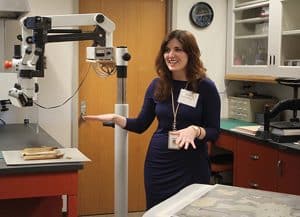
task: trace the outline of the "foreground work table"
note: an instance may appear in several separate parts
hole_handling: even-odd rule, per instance
[[[233,184],[236,186],[287,193],[300,195],[300,145],[289,143],[277,143],[270,140],[264,140],[258,137],[243,134],[230,130],[238,126],[255,125],[252,123],[244,122],[231,119],[223,119],[221,122],[221,133],[216,145],[233,152],[234,158]]]
[[[83,163],[65,163],[25,165],[19,166],[7,166],[1,154],[0,159],[0,216],[29,217],[54,217],[62,215],[62,195],[67,195],[67,213],[69,217],[77,217],[77,203],[78,181],[78,170],[83,168]],[[43,146],[49,146],[62,147],[59,143],[50,136],[41,128],[37,130],[35,125],[11,124],[0,127],[0,150],[20,150],[26,147]]]
[[[244,216],[259,217],[268,216],[277,217],[298,216],[299,212],[300,196],[293,195],[273,192],[229,186],[221,185],[211,185],[193,184],[188,186],[169,198],[144,213],[143,217],[173,217],[202,216],[218,217],[231,216],[237,217],[238,216]]]

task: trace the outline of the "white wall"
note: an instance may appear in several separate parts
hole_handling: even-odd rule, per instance
[[[45,72],[45,78],[39,80],[40,85],[39,104],[47,106],[53,106],[61,103],[73,93],[73,89],[77,89],[73,85],[74,77],[77,78],[78,72],[78,42],[62,42],[58,43],[50,43],[46,45],[45,54],[47,58],[47,68]],[[71,137],[72,133],[72,103],[70,102],[59,108],[50,110],[39,109],[38,119],[41,126],[60,143],[64,146],[70,147],[72,139]],[[30,15],[43,15],[70,14],[78,12],[78,1],[72,0],[66,0],[62,1],[58,0],[53,0],[49,1],[45,0],[30,0],[31,10]]]
[[[77,86],[78,70],[78,42],[63,42],[59,43],[49,43],[46,45],[45,54],[47,58],[47,67],[44,78],[39,79],[40,92],[38,96],[38,103],[45,106],[51,106],[59,104],[72,95]],[[72,125],[72,115],[78,113],[72,109],[77,108],[76,96],[74,100],[59,108],[51,110],[28,108],[26,113],[23,109],[18,109],[11,107],[9,112],[4,113],[0,113],[0,117],[10,123],[15,123],[22,122],[27,113],[28,114],[31,122],[39,122],[40,126],[44,129],[60,143],[64,146],[69,147],[72,145],[73,128]],[[35,16],[78,13],[78,0],[66,0],[62,1],[58,0],[53,0],[49,1],[45,0],[29,0],[31,11],[25,16]],[[6,47],[7,50],[13,49],[13,39],[18,34],[20,34],[20,29],[16,24],[8,27],[7,31],[12,35],[6,37],[6,39],[10,48]],[[1,83],[1,76],[0,78],[0,85]]]
[[[227,0],[204,0],[214,9],[214,17],[211,25],[203,29],[197,28],[193,25],[189,19],[190,8],[191,9],[193,5],[200,1],[197,0],[174,0],[172,14],[173,12],[172,23],[172,29],[182,29],[187,30],[193,33],[197,39],[198,44],[202,55],[201,58],[204,64],[207,69],[207,74],[216,84],[221,97],[222,103],[222,117],[227,117],[227,97],[225,91],[225,85],[224,81],[226,58],[226,30],[227,4]]]

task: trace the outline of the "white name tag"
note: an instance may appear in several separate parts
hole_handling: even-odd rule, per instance
[[[178,99],[178,103],[181,103],[195,108],[199,97],[199,94],[185,89],[181,89],[180,92]]]
[[[169,131],[168,142],[168,148],[171,149],[177,150],[179,149],[179,145],[176,144],[177,135],[170,134],[172,133],[170,132]]]

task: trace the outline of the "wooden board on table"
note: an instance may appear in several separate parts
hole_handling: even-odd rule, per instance
[[[18,165],[35,164],[39,164],[60,163],[64,163],[79,162],[83,162],[92,161],[82,153],[76,148],[60,148],[59,151],[64,154],[62,158],[54,159],[34,160],[24,160],[22,153],[23,150],[19,150],[3,151],[2,152],[4,159],[7,165]]]

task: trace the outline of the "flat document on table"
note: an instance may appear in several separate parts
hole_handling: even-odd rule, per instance
[[[143,217],[173,217],[173,214],[183,209],[189,204],[196,200],[200,197],[204,195],[211,189],[215,186],[211,185],[199,184],[193,184],[188,186],[169,198],[157,205],[153,207],[144,213]]]
[[[255,125],[251,126],[239,126],[232,129],[230,130],[245,134],[255,136],[257,131],[263,128],[263,126],[261,125]]]
[[[212,185],[192,184],[159,204],[146,211],[143,217],[208,217],[240,217],[244,216],[251,217],[300,217],[300,212],[299,206],[300,202],[300,196],[288,194],[252,189],[230,186],[215,184],[217,185]]]
[[[300,201],[300,196],[288,194],[252,189],[221,185],[217,185],[209,191],[207,193],[171,216],[174,217],[192,217],[199,216],[222,217],[239,217],[243,216],[256,217],[293,217],[300,216],[300,211],[299,207]]]
[[[64,163],[79,162],[83,162],[92,161],[82,153],[76,148],[59,148],[55,150],[63,156],[61,158],[49,159],[35,159],[29,160],[31,159],[25,160],[24,157],[24,150],[22,150],[2,151],[3,156],[5,161],[7,165],[18,165],[35,164],[39,164],[60,163]]]

